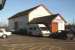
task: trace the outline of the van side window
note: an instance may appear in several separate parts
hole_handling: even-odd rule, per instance
[[[36,30],[36,27],[34,27],[34,30]]]
[[[31,27],[28,29],[32,30],[36,30],[36,27]]]
[[[32,30],[34,28],[31,27],[28,29]]]

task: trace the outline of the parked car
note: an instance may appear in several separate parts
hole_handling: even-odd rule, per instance
[[[13,34],[10,32],[8,32],[4,29],[0,29],[0,37],[2,38],[6,38],[11,35]]]
[[[65,31],[53,33],[49,36],[52,38],[57,39],[61,39],[68,40],[66,39],[73,40],[75,37],[75,35],[73,31],[71,30],[65,30]]]
[[[63,40],[67,39],[66,32],[55,32],[57,33],[52,33],[50,36],[50,38],[57,39],[63,39]]]

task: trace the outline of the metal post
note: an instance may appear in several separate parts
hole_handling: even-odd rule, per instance
[[[74,24],[74,15],[73,17],[73,26]]]

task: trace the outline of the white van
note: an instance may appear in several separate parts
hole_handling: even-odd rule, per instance
[[[50,37],[49,36],[51,33],[49,29],[47,28],[48,27],[43,24],[38,24],[39,28],[41,32],[42,36],[46,37]]]

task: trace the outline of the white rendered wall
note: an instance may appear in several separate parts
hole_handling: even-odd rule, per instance
[[[43,6],[41,6],[36,9],[30,12],[29,17],[29,22],[35,18],[46,16],[51,15]]]
[[[60,16],[57,16],[53,21],[53,22],[57,22],[58,24],[58,31],[63,30],[65,30],[65,23],[63,19],[62,20]]]

